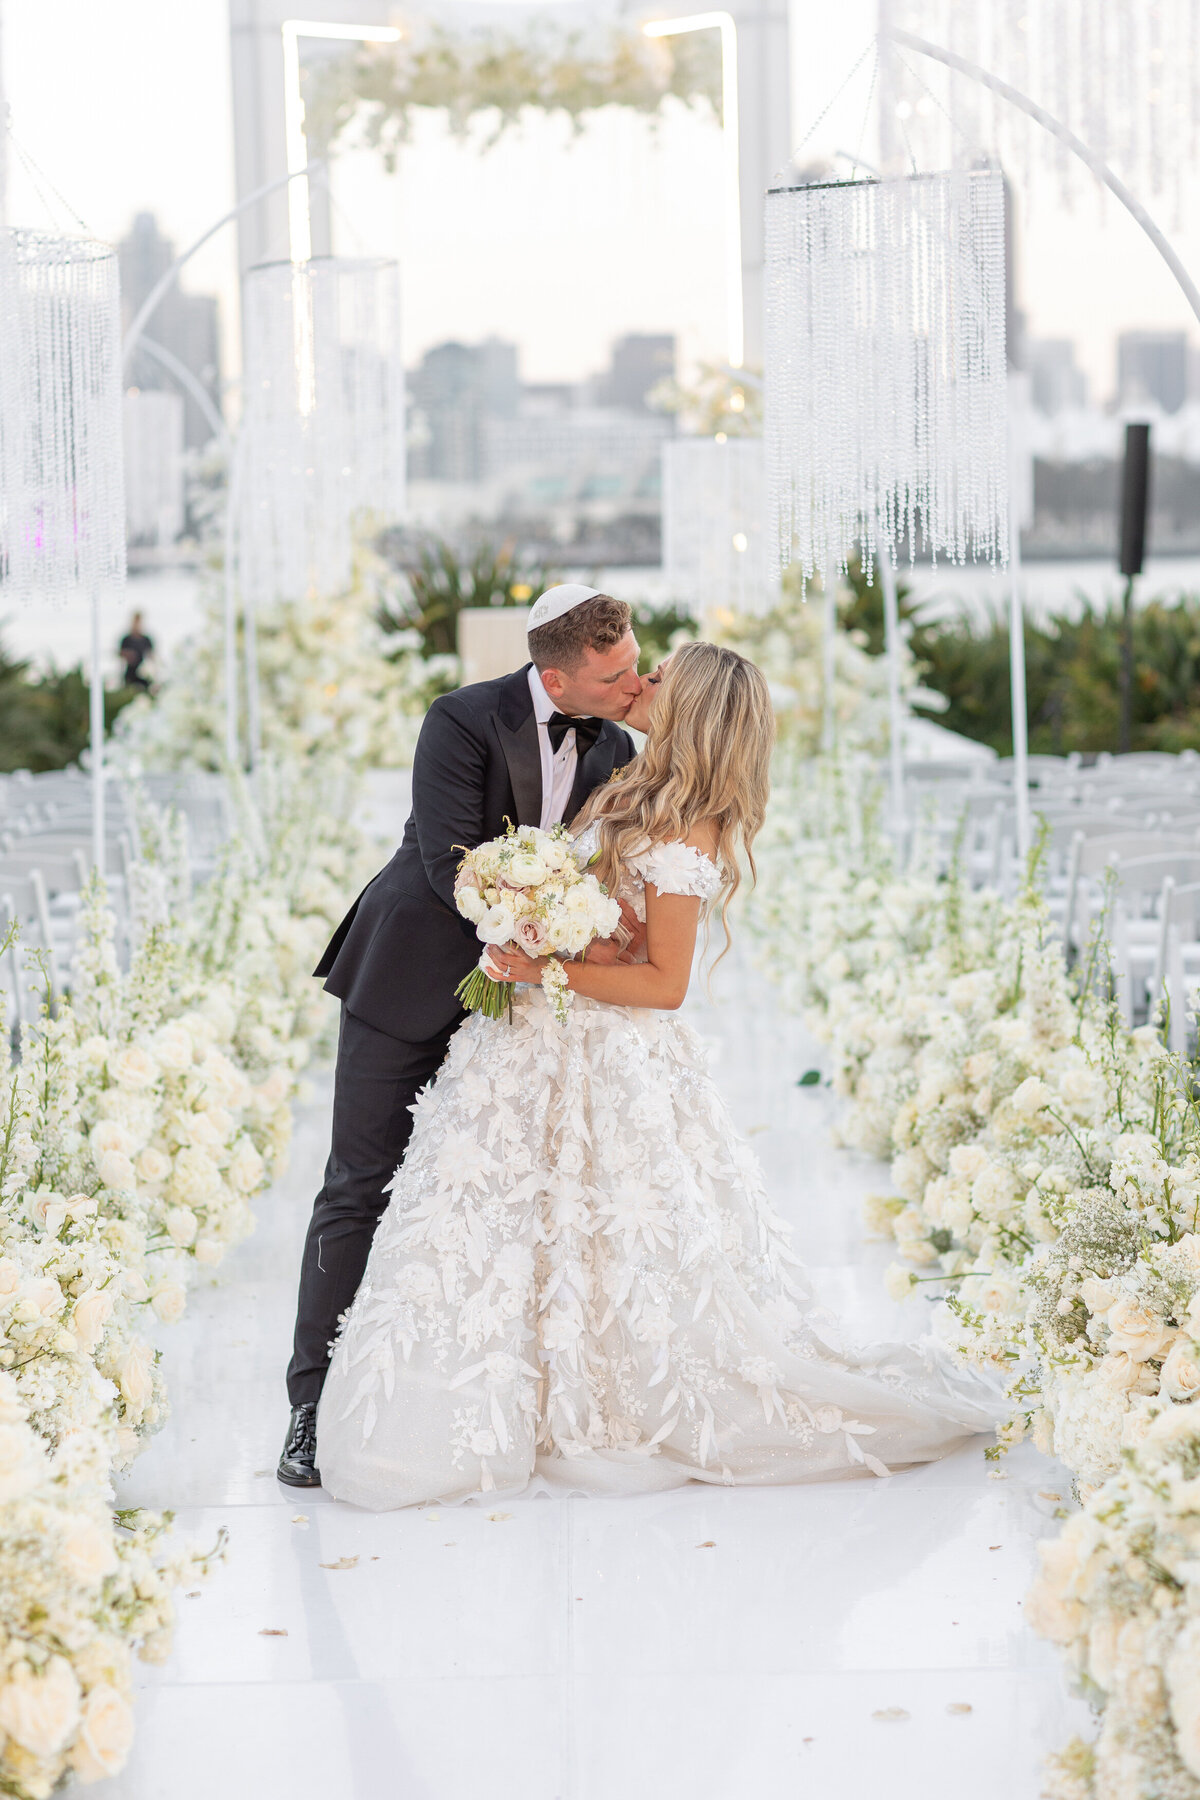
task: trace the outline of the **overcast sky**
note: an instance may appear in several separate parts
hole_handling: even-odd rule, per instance
[[[403,259],[407,357],[451,336],[474,340],[493,332],[521,343],[523,371],[531,379],[574,379],[603,364],[612,338],[628,330],[675,330],[689,355],[721,353],[724,323],[713,197],[720,173],[717,127],[678,107],[658,130],[613,108],[573,140],[563,121],[534,119],[487,155],[453,144],[436,114],[425,116],[395,178],[364,155],[345,157],[336,172],[336,249],[395,254]],[[4,70],[15,136],[46,179],[98,237],[120,237],[137,210],[150,209],[180,245],[201,233],[233,200],[226,0],[0,0]],[[1068,213],[1048,194],[1034,214],[1021,202],[1020,291],[1034,334],[1074,337],[1096,395],[1112,391],[1115,334],[1128,326],[1185,327],[1195,323],[1171,278],[1138,230],[1114,204],[1101,213],[1090,200]],[[870,38],[872,0],[794,0],[794,136],[801,139]],[[807,144],[806,155],[857,147],[870,77],[865,68]],[[186,285],[235,301],[231,230],[195,258]],[[21,169],[14,171],[10,211],[14,224],[70,223],[51,190],[49,214]],[[1189,266],[1200,267],[1200,234],[1174,240]]]

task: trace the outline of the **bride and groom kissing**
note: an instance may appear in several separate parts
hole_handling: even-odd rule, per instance
[[[707,1074],[701,1044],[677,1012],[689,985],[700,920],[715,908],[723,919],[765,814],[775,724],[766,680],[749,660],[713,643],[686,644],[644,680],[628,605],[578,584],[547,590],[530,611],[528,667],[437,699],[423,723],[413,763],[413,808],[398,852],[352,906],[315,972],[342,1002],[329,1159],[304,1246],[281,1480],[372,1509],[531,1491],[634,1493],[690,1482],[778,1483],[876,1473],[939,1456],[994,1420],[995,1406],[931,1343],[849,1351],[833,1342],[759,1172]],[[454,992],[479,956],[476,936],[453,902],[462,851],[502,834],[506,822],[544,827],[569,822],[576,856],[622,903],[621,931],[563,966],[573,1005],[561,1024],[540,987],[540,965],[509,944],[488,951],[490,969],[515,997],[506,1019],[463,1014]],[[640,756],[625,725],[646,734]]]

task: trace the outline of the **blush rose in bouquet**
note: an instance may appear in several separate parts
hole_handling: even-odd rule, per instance
[[[564,1023],[571,998],[560,958],[582,953],[593,940],[610,936],[621,922],[620,906],[597,879],[579,868],[569,832],[561,824],[547,831],[532,826],[510,827],[505,835],[466,852],[456,876],[455,899],[459,912],[476,926],[476,934],[485,946],[514,945],[530,958],[544,959],[542,986],[556,1018]],[[511,989],[487,973],[486,948],[480,962],[455,991],[464,1007],[497,1019],[510,1008]]]

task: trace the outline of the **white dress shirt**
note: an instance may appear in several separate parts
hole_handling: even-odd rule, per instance
[[[573,729],[566,733],[557,752],[553,751],[548,730],[548,721],[559,708],[546,691],[535,664],[527,672],[537,726],[541,764],[542,794],[540,828],[544,830],[563,820],[573,789],[577,766],[576,734]]]

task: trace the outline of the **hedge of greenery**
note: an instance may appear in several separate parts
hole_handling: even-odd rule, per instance
[[[76,761],[89,740],[89,691],[82,667],[37,675],[28,662],[10,657],[0,641],[0,774],[24,768],[37,772],[60,768]],[[105,693],[106,724],[109,728],[124,705],[136,696],[137,689],[122,687]]]
[[[1079,617],[1054,612],[1043,624],[1025,623],[1030,750],[1048,754],[1116,750],[1118,739],[1118,680],[1122,625],[1121,605],[1098,606],[1088,603]],[[1011,754],[1008,618],[997,615],[983,624],[966,618],[925,620],[900,582],[900,609],[924,686],[944,695],[949,705],[938,721],[952,730],[992,746],[1002,755]],[[1132,749],[1174,751],[1200,746],[1200,593],[1173,600],[1154,599],[1135,613]],[[866,633],[866,647],[876,654],[883,648],[882,595],[877,582],[867,583],[856,565],[850,575],[854,599],[842,612],[843,626]]]

